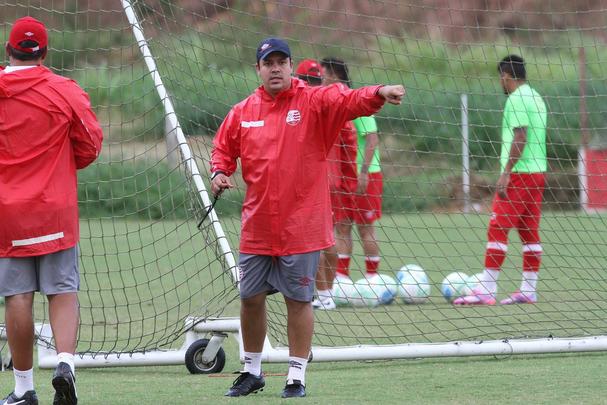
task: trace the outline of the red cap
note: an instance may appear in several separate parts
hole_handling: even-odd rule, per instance
[[[320,64],[316,60],[310,59],[306,59],[298,64],[296,71],[296,75],[315,77],[320,78],[321,76],[320,68]]]
[[[33,53],[43,48],[47,47],[48,43],[47,31],[45,25],[41,22],[29,16],[16,20],[11,30],[9,38],[9,43],[12,48],[25,53]],[[31,41],[33,46],[29,45],[24,47],[22,45],[24,41]]]

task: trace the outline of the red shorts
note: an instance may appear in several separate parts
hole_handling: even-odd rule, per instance
[[[541,216],[541,207],[545,183],[545,173],[511,173],[510,180],[507,189],[508,200],[504,200],[496,194],[493,201],[492,214],[490,222],[490,226],[495,226],[506,229],[515,228],[533,231],[538,229]]]
[[[333,215],[333,224],[347,222],[353,218],[355,209],[355,203],[354,201],[355,197],[355,193],[338,190],[338,191],[331,192],[331,200]]]
[[[370,224],[381,218],[382,210],[383,178],[382,172],[369,173],[366,193],[361,195],[355,195],[354,198],[355,210],[351,213],[354,214],[350,217],[356,224]]]

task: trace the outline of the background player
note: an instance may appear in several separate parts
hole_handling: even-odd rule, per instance
[[[353,246],[352,241],[352,223],[355,222],[361,239],[365,260],[366,274],[368,278],[377,274],[380,261],[380,253],[376,235],[375,222],[380,219],[383,187],[383,177],[381,171],[378,144],[377,125],[374,117],[368,116],[353,120],[357,133],[357,191],[354,200],[354,208],[348,212],[350,220],[341,222],[336,225],[336,237],[338,241],[338,255],[337,276],[349,277],[349,269]],[[326,58],[321,61],[323,84],[342,83],[351,88],[351,82],[347,66],[344,61],[336,58]]]
[[[356,155],[356,139],[354,126],[349,120],[341,130],[336,142],[328,155],[329,171],[329,185],[331,193],[331,203],[334,225],[344,222],[350,223],[350,217],[354,210],[354,202],[357,180]],[[319,267],[315,282],[318,298],[313,301],[312,306],[317,309],[331,310],[337,308],[332,296],[332,291],[338,259],[338,251],[344,252],[344,239],[336,235],[336,244],[322,251]],[[297,77],[302,79],[312,86],[316,86],[321,84],[320,64],[316,60],[306,59],[299,64],[296,70]],[[337,86],[346,86],[338,82]]]
[[[47,296],[50,322],[58,355],[58,364],[51,381],[56,391],[53,405],[77,404],[74,371],[74,359],[79,321],[79,307],[77,293],[79,289],[78,252],[79,229],[76,170],[84,168],[96,159],[101,149],[102,131],[90,106],[88,95],[72,80],[56,75],[42,65],[47,53],[47,31],[43,23],[31,17],[24,17],[14,22],[6,49],[11,64],[0,75],[0,206],[0,295],[6,297],[6,330],[14,367],[15,389],[0,404],[5,405],[15,404],[30,405],[38,403],[33,380],[33,360],[34,328],[32,315],[34,292],[39,291]]]
[[[457,305],[494,305],[497,291],[497,282],[508,248],[508,233],[511,228],[516,228],[523,245],[523,276],[520,290],[515,292],[509,297],[501,301],[503,305],[526,303],[535,303],[537,299],[536,289],[542,253],[539,231],[542,201],[547,167],[546,142],[547,108],[541,96],[526,81],[526,71],[523,58],[515,55],[511,55],[504,58],[498,65],[501,86],[508,97],[504,110],[502,123],[501,174],[496,186],[497,191],[493,202],[492,213],[488,228],[488,241],[485,254],[485,269],[478,288],[471,295],[460,297],[453,302]]]

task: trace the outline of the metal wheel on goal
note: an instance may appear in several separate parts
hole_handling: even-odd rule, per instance
[[[215,355],[212,359],[208,360],[205,359],[204,353],[210,343],[209,339],[199,339],[190,345],[187,350],[185,356],[185,364],[190,373],[195,374],[205,374],[218,373],[222,371],[225,365],[226,358],[224,348],[219,347]]]

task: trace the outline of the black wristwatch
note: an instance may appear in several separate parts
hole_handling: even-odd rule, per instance
[[[220,174],[224,174],[224,175],[226,174],[222,171],[216,171],[211,174],[210,179],[211,181]]]

